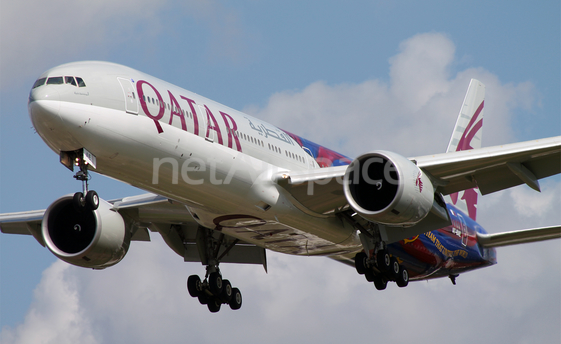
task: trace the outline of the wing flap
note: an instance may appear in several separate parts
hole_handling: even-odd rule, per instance
[[[548,240],[552,239],[561,238],[561,226],[550,226],[552,227],[547,227],[528,229],[492,234],[485,234],[477,233],[478,241],[479,245],[486,248],[504,246]]]

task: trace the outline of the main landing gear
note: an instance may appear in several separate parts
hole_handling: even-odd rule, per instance
[[[241,308],[242,302],[242,296],[240,290],[237,288],[233,288],[230,282],[226,279],[222,279],[220,272],[216,271],[209,274],[207,269],[207,274],[203,282],[198,275],[190,275],[187,282],[187,287],[190,295],[195,298],[197,298],[202,305],[206,304],[210,312],[215,313],[219,311],[222,304],[228,304],[232,310],[237,310]]]
[[[373,282],[377,290],[383,290],[386,288],[388,281],[395,281],[399,287],[407,287],[409,280],[409,275],[407,269],[400,265],[396,257],[389,254],[387,250],[383,249],[379,249],[376,254],[369,257],[367,255],[363,250],[355,255],[355,266],[358,273],[365,275],[365,277],[369,282]]]
[[[232,310],[237,310],[241,308],[242,304],[242,296],[239,289],[233,287],[229,280],[223,279],[218,266],[221,259],[234,247],[238,240],[235,240],[229,243],[225,240],[225,235],[220,232],[217,238],[215,236],[216,232],[207,228],[199,227],[197,234],[197,245],[202,263],[207,266],[204,281],[197,275],[190,275],[187,281],[187,286],[190,296],[198,299],[200,303],[207,306],[210,312],[214,313],[218,312],[223,304],[228,304]],[[221,247],[225,249],[220,253]]]

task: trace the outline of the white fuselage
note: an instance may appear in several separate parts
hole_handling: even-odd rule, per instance
[[[57,153],[85,148],[97,157],[97,165],[94,171],[185,204],[197,222],[208,228],[218,228],[229,235],[272,250],[291,254],[314,255],[338,255],[361,250],[361,245],[355,229],[333,216],[304,213],[294,206],[295,200],[272,180],[281,171],[314,169],[319,167],[315,160],[289,135],[275,126],[130,68],[115,64],[102,62],[77,62],[56,67],[44,73],[40,78],[73,76],[82,78],[85,83],[84,88],[69,84],[46,84],[33,88],[30,94],[29,111],[34,126],[45,142]]]

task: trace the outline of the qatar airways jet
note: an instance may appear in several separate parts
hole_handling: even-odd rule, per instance
[[[159,233],[172,250],[189,262],[200,262],[207,268],[203,279],[195,275],[187,279],[188,292],[215,313],[225,304],[237,310],[242,306],[242,293],[220,274],[219,263],[240,263],[261,264],[267,269],[266,249],[286,254],[325,256],[353,266],[381,291],[391,281],[402,287],[413,281],[448,276],[455,284],[458,274],[497,263],[494,247],[561,237],[561,226],[488,234],[476,221],[477,197],[524,183],[539,192],[539,179],[561,172],[561,137],[483,148],[481,142],[485,86],[475,79],[471,81],[446,153],[408,158],[390,151],[372,151],[352,159],[260,120],[128,67],[106,62],[77,62],[59,66],[42,73],[30,92],[28,108],[35,129],[50,148],[58,154],[63,165],[76,172],[74,178],[82,182],[82,191],[56,199],[47,209],[0,215],[0,226],[3,233],[28,234],[65,262],[83,267],[102,269],[116,264],[125,257],[131,241],[149,241],[152,234]],[[150,192],[143,195],[105,201],[87,185],[91,172],[103,174]]]

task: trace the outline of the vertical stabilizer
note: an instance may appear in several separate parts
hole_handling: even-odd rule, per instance
[[[453,132],[446,152],[451,152],[471,149],[476,148],[481,148],[482,127],[485,90],[484,84],[477,80],[471,78],[471,81],[458,116],[455,127]]]
[[[472,149],[481,147],[485,86],[478,80],[472,79],[469,86],[461,108],[446,152],[452,152]],[[474,220],[476,219],[477,201],[479,192],[477,188],[473,188],[446,196],[448,202],[452,203],[461,210],[466,213]]]

